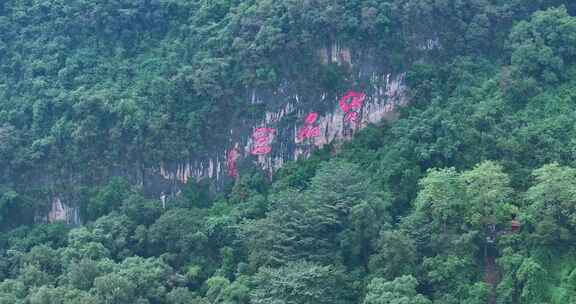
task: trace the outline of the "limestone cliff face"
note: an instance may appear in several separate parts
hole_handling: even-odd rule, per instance
[[[354,122],[350,122],[348,115],[339,104],[340,99],[345,96],[346,90],[340,96],[323,92],[315,92],[311,96],[299,93],[297,89],[291,88],[289,83],[273,92],[259,92],[254,89],[250,91],[249,97],[254,104],[281,104],[274,110],[267,111],[263,119],[251,125],[236,126],[230,130],[229,144],[206,159],[185,160],[174,164],[159,164],[155,171],[165,180],[174,183],[184,184],[191,179],[199,180],[205,178],[219,179],[233,177],[240,173],[235,172],[234,163],[243,159],[250,158],[262,168],[272,174],[288,161],[308,156],[312,151],[327,144],[350,139],[355,132],[371,123],[376,123],[393,116],[396,107],[405,105],[407,101],[406,96],[405,73],[394,74],[363,63],[359,57],[359,62],[353,61],[350,49],[337,44],[318,50],[319,60],[321,64],[334,63],[352,65],[366,65],[359,69],[361,76],[368,79],[369,87],[365,88],[366,92],[357,92],[365,95],[362,105],[357,109]],[[316,132],[311,136],[298,136],[306,126],[305,118],[311,113],[317,113],[317,119],[308,126]],[[265,139],[257,137],[262,128],[270,129],[270,135]],[[267,145],[263,146],[258,141],[265,141]],[[316,111],[323,107],[323,112]],[[254,149],[264,149],[259,151]]]
[[[57,196],[53,196],[51,200],[50,209],[47,215],[42,216],[37,216],[35,220],[37,222],[48,222],[52,223],[57,222],[64,222],[70,225],[78,225],[81,223],[80,214],[80,210],[72,203],[65,203],[61,197]]]
[[[152,167],[124,171],[131,181],[142,186],[148,195],[165,202],[168,195],[178,195],[180,188],[190,180],[212,179],[216,184],[239,178],[244,173],[238,167],[238,163],[250,163],[260,167],[272,175],[287,162],[309,156],[311,152],[327,144],[336,143],[351,139],[356,132],[372,123],[377,123],[394,116],[396,108],[407,104],[405,78],[405,73],[393,73],[376,59],[362,50],[355,50],[337,43],[318,49],[317,56],[318,64],[335,64],[348,67],[357,74],[351,76],[362,81],[366,85],[346,88],[339,92],[327,92],[305,89],[287,79],[277,88],[270,90],[247,88],[245,97],[253,104],[259,104],[267,109],[261,119],[232,122],[227,142],[218,147],[214,147],[211,153],[205,157],[158,164]],[[73,224],[80,224],[78,208],[56,197],[52,199],[51,209],[44,218],[50,222],[60,220]]]
[[[244,140],[232,142],[229,147],[223,147],[223,150],[206,160],[192,160],[180,162],[169,167],[161,163],[156,170],[164,179],[185,184],[191,179],[199,180],[205,178],[221,179],[229,175],[230,165],[227,161],[230,151],[237,151],[241,157],[255,156],[257,163],[264,169],[272,173],[281,167],[285,162],[308,156],[313,150],[334,142],[350,139],[353,133],[365,127],[371,123],[377,123],[393,115],[395,108],[406,104],[404,80],[404,74],[394,75],[388,74],[375,95],[367,96],[357,119],[354,123],[349,123],[346,119],[346,113],[338,107],[338,100],[327,101],[334,103],[331,111],[321,114],[314,125],[319,128],[319,134],[305,139],[298,138],[298,131],[305,126],[303,120],[307,114],[306,110],[299,107],[297,103],[289,102],[278,112],[267,112],[264,120],[252,127],[253,132],[260,128],[269,128],[275,130],[270,139],[270,152],[262,154],[256,154],[252,153],[257,143],[255,137],[249,136]],[[284,118],[289,117],[293,122],[284,125],[284,130],[278,130],[277,126],[282,124]],[[298,100],[298,95],[294,99]]]

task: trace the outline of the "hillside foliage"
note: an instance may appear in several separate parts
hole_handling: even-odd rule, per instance
[[[352,0],[105,0],[9,0],[0,2],[0,276],[0,304],[331,304],[459,304],[576,303],[576,3],[568,0]],[[247,87],[273,87],[285,78],[336,91],[339,81],[351,81],[337,67],[314,64],[313,53],[320,43],[338,40],[375,49],[394,70],[406,69],[411,104],[401,109],[397,120],[364,129],[338,151],[319,150],[307,160],[289,163],[269,181],[261,170],[246,171],[233,186],[212,195],[205,184],[190,182],[179,196],[167,201],[166,208],[121,177],[99,181],[97,171],[132,162],[145,164],[210,153],[211,145],[224,139],[234,117],[256,118],[262,109],[253,109],[238,95]],[[37,189],[22,186],[43,173],[67,178],[72,171],[84,176],[82,210],[86,225],[72,228],[61,223],[34,224],[23,221],[24,214],[44,204],[34,199]],[[425,51],[419,44],[429,38],[439,46]]]

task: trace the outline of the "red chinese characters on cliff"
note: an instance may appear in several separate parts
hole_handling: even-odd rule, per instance
[[[232,148],[228,153],[227,158],[227,164],[228,174],[230,177],[237,178],[239,177],[239,173],[237,167],[237,160],[240,156],[240,154],[236,148]]]
[[[276,132],[276,129],[272,128],[267,128],[263,127],[255,129],[252,135],[253,142],[253,146],[251,152],[254,155],[265,155],[271,152],[272,148],[271,147],[271,143]]]
[[[320,133],[320,127],[318,126],[314,126],[318,118],[318,114],[316,112],[312,112],[307,115],[307,116],[305,120],[305,124],[304,127],[300,128],[297,135],[298,140],[302,141],[303,140],[307,138],[319,137]]]
[[[350,91],[342,97],[339,102],[340,108],[344,111],[345,115],[344,119],[348,122],[353,123],[357,122],[360,118],[359,112],[363,105],[366,97],[365,93],[361,93],[353,91]]]

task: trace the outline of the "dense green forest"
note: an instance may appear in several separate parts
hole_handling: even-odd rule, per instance
[[[4,0],[0,6],[0,304],[339,304],[576,303],[576,2],[569,0],[146,0]],[[258,117],[262,112],[237,96],[247,87],[272,87],[287,78],[333,91],[352,79],[339,66],[314,64],[312,55],[318,44],[337,40],[373,49],[392,70],[407,71],[410,105],[400,109],[399,119],[366,128],[336,151],[330,147],[317,151],[308,159],[286,164],[270,181],[260,169],[247,170],[233,185],[213,194],[204,183],[191,182],[165,206],[122,177],[100,180],[94,176],[106,167],[135,162],[148,163],[206,154],[213,143],[224,139],[234,117]],[[84,226],[73,228],[62,223],[30,224],[21,216],[43,204],[34,199],[37,186],[26,186],[46,173],[69,182],[70,173],[82,176]],[[439,46],[425,51],[418,45],[433,38]]]

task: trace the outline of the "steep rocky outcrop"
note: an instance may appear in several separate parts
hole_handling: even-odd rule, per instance
[[[362,85],[347,88],[340,92],[327,92],[305,88],[286,79],[278,88],[267,90],[248,88],[245,95],[252,104],[265,106],[266,112],[260,120],[240,120],[231,124],[229,141],[211,149],[210,154],[205,157],[181,160],[169,163],[160,163],[155,166],[119,170],[119,175],[125,176],[133,183],[141,186],[147,195],[165,201],[167,196],[177,195],[182,186],[191,180],[211,179],[217,184],[237,178],[243,174],[238,165],[240,163],[257,165],[266,171],[270,176],[287,162],[309,156],[311,152],[327,144],[336,143],[351,139],[354,133],[372,123],[377,123],[385,119],[393,117],[396,107],[407,104],[405,78],[405,73],[393,73],[372,54],[360,49],[356,50],[334,43],[317,51],[317,64],[333,64],[343,66],[354,73],[353,78],[361,80]],[[79,224],[80,220],[77,204],[70,201],[65,203],[56,196],[51,198],[51,208],[47,214],[38,217],[50,221],[63,220],[71,224]]]
[[[48,213],[44,215],[38,215],[35,219],[36,222],[53,222],[62,221],[70,225],[79,225],[81,222],[80,211],[75,202],[70,202],[66,203],[61,197],[57,196],[53,196],[50,203],[50,208]]]

